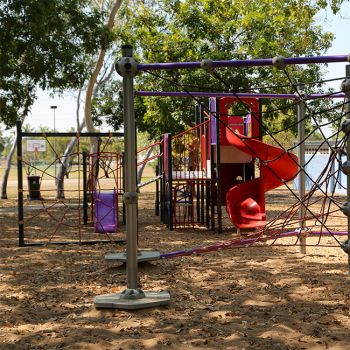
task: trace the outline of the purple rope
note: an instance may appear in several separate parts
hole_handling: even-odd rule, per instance
[[[197,247],[184,250],[177,251],[160,254],[160,259],[166,259],[181,256],[201,253],[204,249],[212,247],[213,248],[217,247],[219,249],[208,250],[208,252],[215,251],[226,247],[223,245],[219,245],[215,244],[217,245]],[[255,243],[260,241],[265,240],[298,236],[300,233],[296,231],[290,231],[273,236],[267,237],[266,236],[258,238],[257,237],[240,240],[232,244],[230,247],[234,246],[236,247],[241,247]],[[348,232],[345,231],[333,232],[309,231],[311,232],[307,232],[307,235],[312,236],[324,235],[325,236],[337,235],[342,236],[347,236]]]
[[[335,55],[333,56],[317,56],[307,57],[287,58],[283,59],[285,64],[305,64],[326,63],[345,62],[349,62],[349,55]],[[138,71],[162,70],[183,69],[196,69],[201,68],[201,62],[181,62],[173,63],[175,62],[164,63],[138,64]],[[273,65],[271,57],[266,59],[238,60],[232,60],[212,61],[212,68],[231,67],[241,67],[264,66],[269,66]]]

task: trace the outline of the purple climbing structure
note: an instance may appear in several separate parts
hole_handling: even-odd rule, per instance
[[[117,202],[117,196],[116,191],[108,192],[109,193],[98,192],[95,194],[94,203],[94,225],[96,233],[112,233],[117,232],[118,228]]]

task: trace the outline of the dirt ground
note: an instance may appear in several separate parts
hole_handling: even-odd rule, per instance
[[[140,285],[144,291],[168,291],[171,296],[170,306],[135,311],[105,310],[95,310],[93,302],[96,295],[122,291],[126,286],[125,266],[118,264],[107,265],[104,260],[104,254],[112,252],[123,251],[125,247],[114,244],[25,247],[20,249],[17,245],[17,217],[15,212],[3,210],[0,214],[0,350],[53,349],[117,350],[148,349],[350,349],[350,284],[347,265],[348,257],[340,248],[318,247],[307,247],[308,255],[301,255],[297,246],[271,246],[263,243],[249,248],[228,250],[202,255],[190,256],[141,264],[139,268]],[[147,192],[141,196],[139,215],[140,244],[142,248],[164,252],[212,243],[232,237],[233,229],[228,229],[221,235],[205,229],[183,229],[169,232],[154,215],[152,205],[154,201],[152,194]],[[269,197],[278,207],[287,200],[280,192]],[[53,231],[50,223],[37,226],[38,231],[46,233]],[[15,200],[0,201],[1,208],[17,206]]]

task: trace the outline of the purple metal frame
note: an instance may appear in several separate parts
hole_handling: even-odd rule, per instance
[[[332,56],[316,56],[304,57],[288,58],[284,58],[284,64],[288,65],[301,64],[312,64],[329,63],[346,62],[350,62],[350,55],[334,55]],[[162,70],[185,69],[197,69],[202,68],[202,62],[198,61],[196,62],[181,62],[173,63],[175,62],[163,63],[138,64],[137,69],[139,71]],[[211,61],[210,65],[212,68],[235,67],[243,67],[266,66],[273,66],[273,58],[267,58],[265,59],[239,60],[233,60]]]
[[[287,99],[299,99],[300,97],[295,94],[284,94],[262,93],[234,93],[204,92],[170,92],[142,91],[138,91],[134,93],[138,96],[160,96],[167,97],[165,96],[174,97],[192,97],[190,96],[199,97],[228,97],[251,98],[264,98]],[[313,94],[305,95],[303,99],[307,100],[323,98],[345,98],[345,94],[337,92],[338,93],[326,94]]]

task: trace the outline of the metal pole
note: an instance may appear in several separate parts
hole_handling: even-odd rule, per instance
[[[123,57],[117,62],[116,67],[117,71],[123,78],[123,96],[124,138],[125,160],[124,164],[125,174],[125,192],[123,198],[126,208],[126,241],[127,245],[126,254],[126,259],[127,287],[122,293],[103,295],[95,298],[95,306],[98,308],[108,308],[137,309],[162,305],[166,305],[170,302],[170,297],[169,293],[163,292],[143,292],[138,286],[138,262],[137,239],[137,206],[138,202],[137,183],[137,169],[136,138],[134,103],[134,77],[137,72],[137,64],[133,57],[133,52],[132,47],[125,44],[122,48],[122,53]]]
[[[345,102],[344,110],[346,118],[346,121],[349,125],[350,121],[350,65],[346,65],[346,79],[343,83],[343,88],[346,95]],[[349,132],[346,143],[346,147],[347,161],[349,164],[350,160],[350,143],[349,136]],[[347,204],[349,207],[350,197],[350,177],[348,174],[347,179]],[[350,217],[349,214],[347,218],[348,232],[348,245],[349,247],[350,237]],[[348,273],[350,276],[350,255],[348,252]]]
[[[305,141],[304,143],[305,137],[305,112],[306,108],[304,100],[300,100],[297,106],[298,128],[298,153],[299,165],[301,170],[299,174],[298,184],[299,186],[299,193],[300,201],[302,201],[305,195]],[[301,204],[299,212],[299,226],[301,229],[305,227],[305,207]],[[300,230],[300,253],[306,254],[306,237],[302,234],[302,230]],[[299,89],[301,90],[301,86]]]
[[[135,139],[136,135],[135,128],[134,101],[134,77],[136,73],[136,68],[132,53],[131,47],[123,47],[122,54],[125,59],[124,65],[118,67],[123,78],[124,132],[125,136],[124,140],[125,150],[124,166],[125,172],[125,186],[124,201],[126,209],[126,223],[127,257],[127,288],[130,290],[138,290],[138,282],[137,275],[138,271],[137,254],[137,203],[138,199],[136,179],[137,168],[136,167],[136,150]]]
[[[82,157],[83,177],[83,221],[84,225],[87,225],[88,219],[88,203],[87,190],[88,192],[87,183],[87,152],[83,151],[85,152],[82,152]]]
[[[142,91],[140,90],[134,93],[138,96],[147,96],[152,97],[156,96],[161,97],[185,97],[183,98],[202,97],[206,98],[215,97],[226,97],[249,98],[256,98],[265,99],[263,98],[272,99],[290,99],[295,100],[299,98],[297,95],[290,93],[286,94],[266,93],[250,93],[216,92],[200,92],[196,91],[182,92],[156,91]],[[320,93],[305,95],[305,100],[314,99],[318,99],[322,98],[331,99],[337,98],[342,99],[345,97],[345,93],[334,93],[330,94]]]
[[[173,192],[173,177],[172,170],[173,166],[172,155],[172,135],[168,133],[168,139],[167,150],[168,158],[167,160],[168,164],[167,169],[168,167],[168,194],[167,192],[168,198],[168,227],[171,232],[174,228],[174,213]],[[175,214],[176,216],[176,211]]]
[[[217,207],[218,229],[218,233],[222,233],[222,188],[221,167],[221,154],[220,131],[220,120],[221,116],[220,111],[220,105],[218,97],[216,100],[216,172],[217,194]]]
[[[196,128],[195,139],[196,145],[195,149],[196,167],[192,170],[197,170],[201,171],[201,165],[202,161],[201,156],[201,131],[202,127],[198,128],[200,129]],[[200,201],[201,197],[200,192],[201,188],[200,185],[200,181],[196,180],[198,181],[193,182],[196,184],[195,196],[196,194],[196,207],[197,223],[201,222],[200,221],[200,215],[201,205]],[[195,108],[195,124],[196,126],[201,123],[200,105],[196,103]]]
[[[54,150],[54,168],[55,180],[55,184],[57,184],[57,170],[56,163],[57,159],[56,148],[56,138],[54,138],[54,146],[53,144]],[[53,109],[53,113],[54,129],[54,134],[56,131],[55,114],[55,112],[57,108],[57,106],[52,106],[49,108]]]
[[[19,246],[25,246],[24,237],[24,221],[23,198],[23,176],[22,153],[22,126],[21,121],[16,121],[17,144],[17,162],[18,184],[18,217],[19,239]]]
[[[188,69],[201,69],[228,67],[247,67],[270,66],[277,66],[282,63],[287,65],[302,64],[330,63],[345,62],[349,62],[349,54],[344,55],[320,56],[298,57],[287,58],[281,57],[246,60],[227,60],[215,61],[207,60],[188,62],[175,62],[142,64],[138,64],[138,71],[161,70]]]

